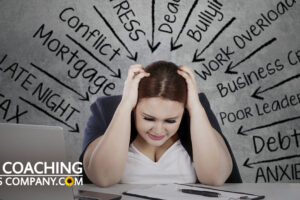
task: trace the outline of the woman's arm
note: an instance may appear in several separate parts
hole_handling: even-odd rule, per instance
[[[230,154],[224,141],[222,137],[211,125],[204,109],[199,101],[199,105],[195,105],[190,113],[190,125],[191,135],[193,154],[193,158],[197,176],[200,182],[204,184],[215,185],[222,185],[230,175],[232,170],[232,160]]]
[[[230,175],[232,170],[232,160],[230,154],[226,145],[222,137],[211,125],[206,113],[199,100],[197,86],[191,69],[185,66],[180,66],[180,71],[177,72],[184,77],[187,83],[188,91],[188,97],[186,106],[189,112],[190,116],[190,127],[192,144],[193,156],[194,164],[197,176],[199,181],[204,184],[215,185],[222,185]]]
[[[128,71],[128,76],[124,86],[124,89],[122,99],[110,123],[103,136],[101,136],[93,141],[87,148],[83,158],[83,163],[86,174],[93,183],[100,186],[105,187],[119,182],[122,176],[126,163],[131,131],[131,113],[137,102],[137,94],[139,81],[144,77],[150,74],[145,73],[141,65],[132,65]]]

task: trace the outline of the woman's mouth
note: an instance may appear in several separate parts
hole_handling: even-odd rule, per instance
[[[162,135],[164,136],[158,136],[148,133],[148,136],[153,140],[160,140],[164,138],[166,136]]]

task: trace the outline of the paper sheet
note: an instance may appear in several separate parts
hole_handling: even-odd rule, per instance
[[[212,200],[216,199],[217,200],[238,200],[243,199],[247,200],[246,196],[249,199],[258,199],[256,198],[260,196],[255,195],[240,193],[233,192],[229,191],[224,191],[216,190],[212,188],[204,187],[199,187],[176,184],[168,184],[166,185],[156,185],[152,187],[143,189],[134,189],[127,191],[127,193],[132,194],[138,195],[146,197],[162,199],[169,200],[195,200],[193,199],[205,200],[209,199]],[[208,191],[217,192],[222,195],[218,197],[207,197],[199,195],[189,194],[184,193],[179,190],[181,189],[191,189],[195,190]],[[258,198],[261,199],[263,198]]]

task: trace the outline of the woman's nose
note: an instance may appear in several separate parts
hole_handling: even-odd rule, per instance
[[[158,134],[162,134],[164,129],[163,125],[164,124],[160,122],[156,122],[154,125],[153,129],[154,133]]]

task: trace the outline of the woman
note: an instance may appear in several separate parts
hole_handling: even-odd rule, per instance
[[[242,182],[230,149],[225,139],[220,133],[220,129],[213,115],[205,98],[200,102],[196,83],[191,69],[185,66],[178,67],[171,62],[159,61],[151,64],[144,69],[141,65],[134,65],[129,68],[127,79],[125,83],[122,97],[108,97],[100,98],[91,106],[92,114],[88,122],[83,143],[83,152],[81,157],[86,175],[94,184],[104,187],[119,183],[194,183],[198,181],[203,184],[214,185],[221,185],[225,182]],[[210,118],[208,117],[207,112],[209,112]],[[215,127],[211,126],[212,121]]]

